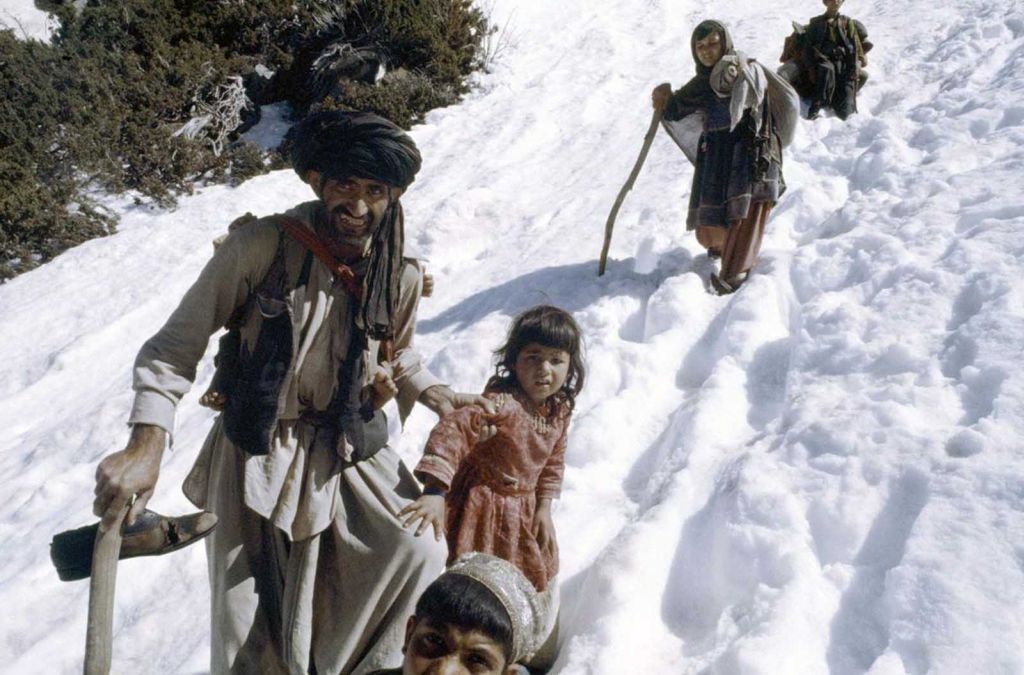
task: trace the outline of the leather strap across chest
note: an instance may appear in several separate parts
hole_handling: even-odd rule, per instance
[[[308,250],[319,260],[325,264],[347,293],[358,301],[362,301],[363,291],[361,280],[355,273],[350,266],[340,261],[328,248],[321,238],[301,221],[289,216],[280,216],[279,222],[284,232]],[[383,340],[380,344],[380,350],[386,360],[390,362],[394,361],[394,346],[392,340]]]
[[[339,282],[350,295],[358,300],[362,299],[362,285],[351,267],[337,259],[318,235],[298,220],[284,215],[279,220],[284,232],[307,249],[318,259],[325,264]]]

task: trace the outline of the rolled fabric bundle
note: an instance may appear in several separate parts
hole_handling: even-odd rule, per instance
[[[731,96],[734,84],[740,71],[740,56],[736,54],[723,56],[713,68],[709,78],[709,82],[712,89],[718,96],[723,98]]]

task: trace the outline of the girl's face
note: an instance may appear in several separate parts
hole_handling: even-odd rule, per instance
[[[694,46],[697,57],[701,64],[707,67],[713,67],[721,58],[723,54],[723,47],[721,37],[718,31],[716,30],[696,42]]]
[[[506,660],[502,646],[478,630],[464,630],[451,625],[436,626],[428,619],[418,620],[411,616],[407,629],[403,675],[504,675],[506,671]]]
[[[568,375],[570,364],[570,356],[568,352],[536,343],[529,343],[518,352],[514,368],[516,379],[520,387],[534,404],[542,404],[551,396],[558,392],[564,384]]]

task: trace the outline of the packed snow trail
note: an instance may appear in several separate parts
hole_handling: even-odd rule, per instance
[[[807,20],[821,5],[792,1],[754,5],[502,0],[493,15],[512,37],[500,60],[463,104],[433,113],[412,132],[425,157],[425,167],[405,198],[409,246],[437,275],[437,294],[421,303],[418,341],[433,370],[460,389],[479,390],[513,313],[542,301],[572,310],[587,335],[589,373],[570,436],[565,490],[556,514],[562,560],[561,673],[1020,673],[1024,669],[1024,462],[1021,458],[1024,208],[1019,192],[1024,166],[1024,10],[1010,0],[852,4],[843,8],[866,23],[875,47],[856,117],[804,122],[784,161],[789,190],[773,213],[757,272],[738,294],[720,298],[706,293],[709,260],[682,226],[691,171],[672,142],[661,134],[619,217],[607,275],[595,276],[605,217],[640,147],[653,85],[668,79],[678,87],[692,74],[688,34],[703,17],[725,20],[739,48],[773,67],[791,19]],[[88,522],[95,462],[125,442],[131,362],[141,342],[159,327],[211,253],[210,243],[238,213],[273,213],[309,196],[289,172],[277,172],[238,187],[206,189],[169,213],[124,206],[121,230],[0,287],[0,426],[0,478],[6,488],[0,500],[0,599],[9,610],[0,621],[0,661],[12,672],[78,672],[84,633],[86,584],[60,584],[45,555],[52,532]],[[208,654],[208,598],[203,549],[194,547],[163,559],[122,562],[116,608],[115,671],[137,673],[206,672]],[[166,513],[189,510],[178,488],[212,419],[191,394],[183,402],[153,507]],[[413,462],[435,418],[419,410],[395,442]],[[200,365],[195,391],[201,392],[212,371],[209,358]]]

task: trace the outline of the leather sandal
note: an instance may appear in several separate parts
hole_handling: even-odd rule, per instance
[[[122,542],[119,559],[162,555],[185,547],[209,535],[217,523],[217,515],[204,511],[179,517],[165,516],[147,509],[136,520],[132,525],[122,527]],[[100,523],[90,525],[56,534],[53,538],[50,549],[51,558],[61,581],[71,581],[87,578],[91,573],[94,542]]]

